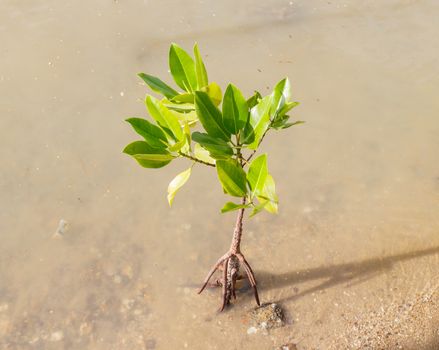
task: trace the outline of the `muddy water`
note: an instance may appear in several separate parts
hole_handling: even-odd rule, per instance
[[[439,200],[438,44],[437,37],[439,8],[435,0],[331,1],[110,1],[78,2],[4,0],[0,9],[0,161],[0,349],[270,349],[292,341],[301,349],[434,349],[438,346]],[[280,193],[280,214],[272,218],[267,213],[245,223],[243,250],[257,273],[262,301],[280,302],[287,314],[287,326],[267,333],[246,334],[251,325],[247,313],[255,306],[250,292],[244,285],[234,306],[219,316],[219,290],[212,290],[199,297],[194,290],[212,264],[229,246],[234,216],[217,214],[225,199],[210,169],[197,168],[189,184],[178,195],[171,211],[167,206],[165,193],[168,181],[187,164],[178,160],[160,172],[142,169],[120,151],[135,136],[122,121],[126,116],[145,116],[141,99],[147,90],[135,76],[141,70],[165,77],[167,49],[172,40],[188,48],[198,40],[212,79],[223,85],[231,80],[249,94],[255,89],[265,92],[284,76],[291,78],[295,98],[302,102],[295,115],[308,123],[268,137],[264,149],[270,154],[269,165]],[[52,238],[61,220],[68,222],[62,237]]]

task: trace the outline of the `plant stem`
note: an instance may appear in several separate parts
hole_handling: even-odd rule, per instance
[[[245,209],[246,208],[242,208],[240,209],[239,209],[237,218],[234,230],[230,251],[233,254],[240,253],[240,246],[242,234],[243,221],[243,217]],[[243,197],[240,204],[245,205],[246,203],[246,197]]]
[[[230,251],[233,255],[234,254],[240,253],[240,245],[242,234],[242,228],[243,224],[242,224],[245,208],[239,209],[237,218],[234,230]],[[237,160],[242,168],[243,168],[246,161],[242,155],[240,145],[241,147],[240,141],[240,137],[239,133],[236,137],[236,143],[238,147],[237,152]],[[241,205],[245,205],[247,196],[243,196],[241,200]]]
[[[194,161],[208,166],[214,167],[217,165],[207,162],[206,162],[202,160],[185,153],[184,153],[180,151],[177,153],[182,156],[192,160]]]
[[[254,155],[257,151],[257,150],[262,142],[264,138],[271,126],[271,122],[270,124],[265,131],[262,136],[258,143],[257,149],[253,151],[250,155],[246,160],[246,162],[250,162],[249,161]]]

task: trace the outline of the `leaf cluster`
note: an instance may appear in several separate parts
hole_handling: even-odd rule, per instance
[[[188,180],[195,164],[216,167],[218,178],[224,192],[230,196],[243,198],[240,203],[227,202],[221,211],[226,212],[246,208],[253,208],[252,216],[265,209],[271,213],[277,213],[278,199],[275,189],[275,182],[268,170],[266,153],[253,158],[268,130],[281,130],[304,122],[300,121],[290,122],[288,112],[299,104],[291,101],[291,86],[287,77],[276,84],[270,95],[262,96],[258,91],[248,98],[233,84],[229,84],[223,94],[219,85],[214,82],[209,83],[207,72],[197,45],[193,49],[193,57],[179,46],[172,43],[169,52],[169,66],[174,82],[182,90],[178,91],[157,77],[140,72],[139,77],[156,93],[163,96],[159,99],[147,94],[144,101],[151,120],[136,117],[125,119],[143,139],[133,142],[126,146],[123,152],[133,157],[144,168],[162,168],[177,158],[188,158],[192,163],[189,168],[178,174],[168,185],[168,201],[171,206],[176,193]]]

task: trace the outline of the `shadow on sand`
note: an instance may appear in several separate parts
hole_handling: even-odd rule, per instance
[[[375,276],[391,269],[395,263],[430,255],[439,254],[439,246],[428,248],[384,257],[367,259],[361,261],[313,268],[288,272],[281,274],[274,274],[264,271],[256,271],[256,277],[260,286],[261,292],[268,290],[286,287],[293,287],[300,283],[309,281],[322,279],[324,281],[316,286],[300,291],[296,288],[292,289],[292,294],[277,301],[280,303],[295,300],[310,293],[316,292],[344,283],[349,283],[350,286],[361,283]]]

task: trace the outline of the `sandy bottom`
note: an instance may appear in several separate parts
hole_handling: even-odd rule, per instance
[[[26,2],[3,0],[0,9],[0,236],[0,350],[28,350],[247,349],[274,349],[291,342],[300,350],[383,349],[426,350],[439,349],[439,127],[438,4],[436,0],[338,1],[303,0],[231,1],[97,1],[82,3],[50,0]],[[302,103],[293,116],[307,123],[266,137],[263,148],[280,197],[279,216],[264,214],[244,221],[243,251],[256,273],[262,303],[276,302],[285,310],[285,326],[268,331],[254,328],[250,315],[255,305],[251,291],[244,282],[233,305],[219,315],[220,291],[214,289],[197,296],[196,291],[211,265],[229,248],[235,214],[219,215],[219,210],[226,201],[213,170],[195,167],[190,180],[178,194],[171,210],[166,206],[167,183],[189,164],[179,159],[160,171],[142,169],[120,151],[136,137],[123,120],[131,116],[147,117],[142,100],[147,88],[135,76],[140,70],[170,80],[165,59],[170,42],[177,42],[188,49],[198,41],[211,78],[224,87],[231,80],[249,96],[256,88],[264,94],[286,75],[292,80],[294,98]],[[61,237],[52,237],[61,223]]]

